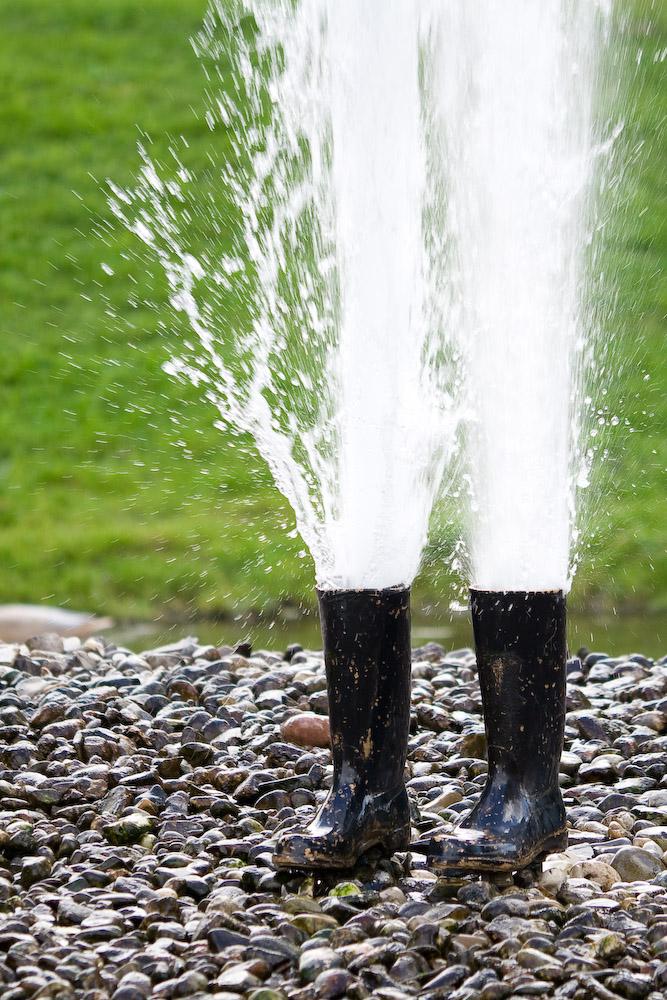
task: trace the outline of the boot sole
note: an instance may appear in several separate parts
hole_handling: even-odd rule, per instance
[[[330,870],[345,870],[353,868],[366,853],[375,849],[380,849],[385,857],[391,857],[394,853],[407,851],[409,847],[411,831],[409,827],[405,827],[386,835],[369,838],[363,842],[361,848],[357,853],[343,857],[315,857],[307,862],[290,858],[289,855],[273,855],[273,865],[279,869],[295,871]]]
[[[534,846],[533,850],[527,853],[519,859],[508,862],[470,858],[462,858],[455,861],[442,861],[435,857],[427,858],[427,867],[442,874],[466,872],[515,872],[528,867],[542,860],[550,854],[567,849],[568,842],[567,829],[565,828],[544,838]]]

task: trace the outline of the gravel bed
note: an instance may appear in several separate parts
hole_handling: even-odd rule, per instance
[[[308,821],[331,779],[322,655],[293,645],[284,654],[199,645],[194,639],[139,655],[103,642],[44,635],[22,646],[0,645],[0,996],[5,1000],[46,997],[127,1000],[178,997],[236,999],[411,997],[489,1000],[519,997],[654,1000],[667,996],[667,657],[655,662],[638,654],[614,658],[595,652],[569,664],[567,732],[561,770],[571,829],[568,851],[549,857],[542,872],[501,880],[437,880],[416,852],[381,861],[370,858],[347,876],[311,877],[275,873],[270,851],[277,832]],[[413,718],[408,767],[416,841],[435,828],[448,828],[471,804],[485,779],[485,747],[474,653],[429,644],[413,652]]]

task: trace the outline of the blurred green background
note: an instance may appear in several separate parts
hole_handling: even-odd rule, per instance
[[[213,427],[214,414],[195,392],[172,381],[160,370],[170,348],[159,324],[171,321],[157,271],[136,269],[134,240],[118,227],[107,230],[106,179],[129,186],[138,167],[138,127],[152,138],[151,154],[165,156],[172,138],[186,138],[189,166],[203,166],[213,137],[203,118],[206,81],[188,40],[201,24],[206,0],[0,0],[0,136],[0,320],[2,345],[0,427],[0,602],[44,602],[115,615],[118,619],[173,621],[287,609],[287,617],[313,605],[313,570],[299,540],[287,538],[294,520],[259,458]],[[667,459],[667,369],[664,340],[667,288],[664,276],[667,208],[664,163],[664,124],[667,113],[667,8],[645,1],[629,7],[627,143],[639,153],[631,164],[623,218],[609,251],[620,276],[616,314],[620,353],[625,359],[613,391],[635,432],[617,434],[604,467],[605,493],[593,510],[593,533],[577,576],[571,604],[585,613],[643,615],[649,634],[667,611],[667,532],[664,500]],[[439,556],[449,539],[436,539],[416,585],[416,605],[444,615],[452,593]]]

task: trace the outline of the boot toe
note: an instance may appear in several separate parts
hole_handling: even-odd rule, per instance
[[[498,870],[518,867],[522,862],[521,853],[516,844],[482,830],[461,828],[453,831],[442,839],[434,839],[431,843],[428,854],[428,864],[435,869],[459,869],[472,870],[488,868]]]
[[[309,869],[320,868],[346,868],[354,864],[355,856],[349,856],[344,850],[344,844],[332,834],[319,836],[311,835],[304,833],[291,833],[283,836],[277,841],[274,854],[274,864],[279,868]]]
[[[503,871],[516,871],[529,865],[551,852],[563,850],[567,847],[567,832],[565,828],[547,831],[535,829],[534,825],[519,831],[513,839],[504,833],[470,827],[459,827],[443,838],[433,839],[428,851],[427,862],[434,870]]]

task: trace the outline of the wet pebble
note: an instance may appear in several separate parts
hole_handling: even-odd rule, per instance
[[[611,863],[613,868],[618,872],[620,880],[626,882],[644,881],[649,880],[663,871],[664,867],[660,858],[654,854],[641,848],[623,847],[614,856]]]
[[[301,713],[291,717],[283,723],[280,730],[282,739],[289,743],[304,747],[316,747],[325,748],[329,746],[330,740],[329,721],[327,717],[316,715],[312,713]]]

